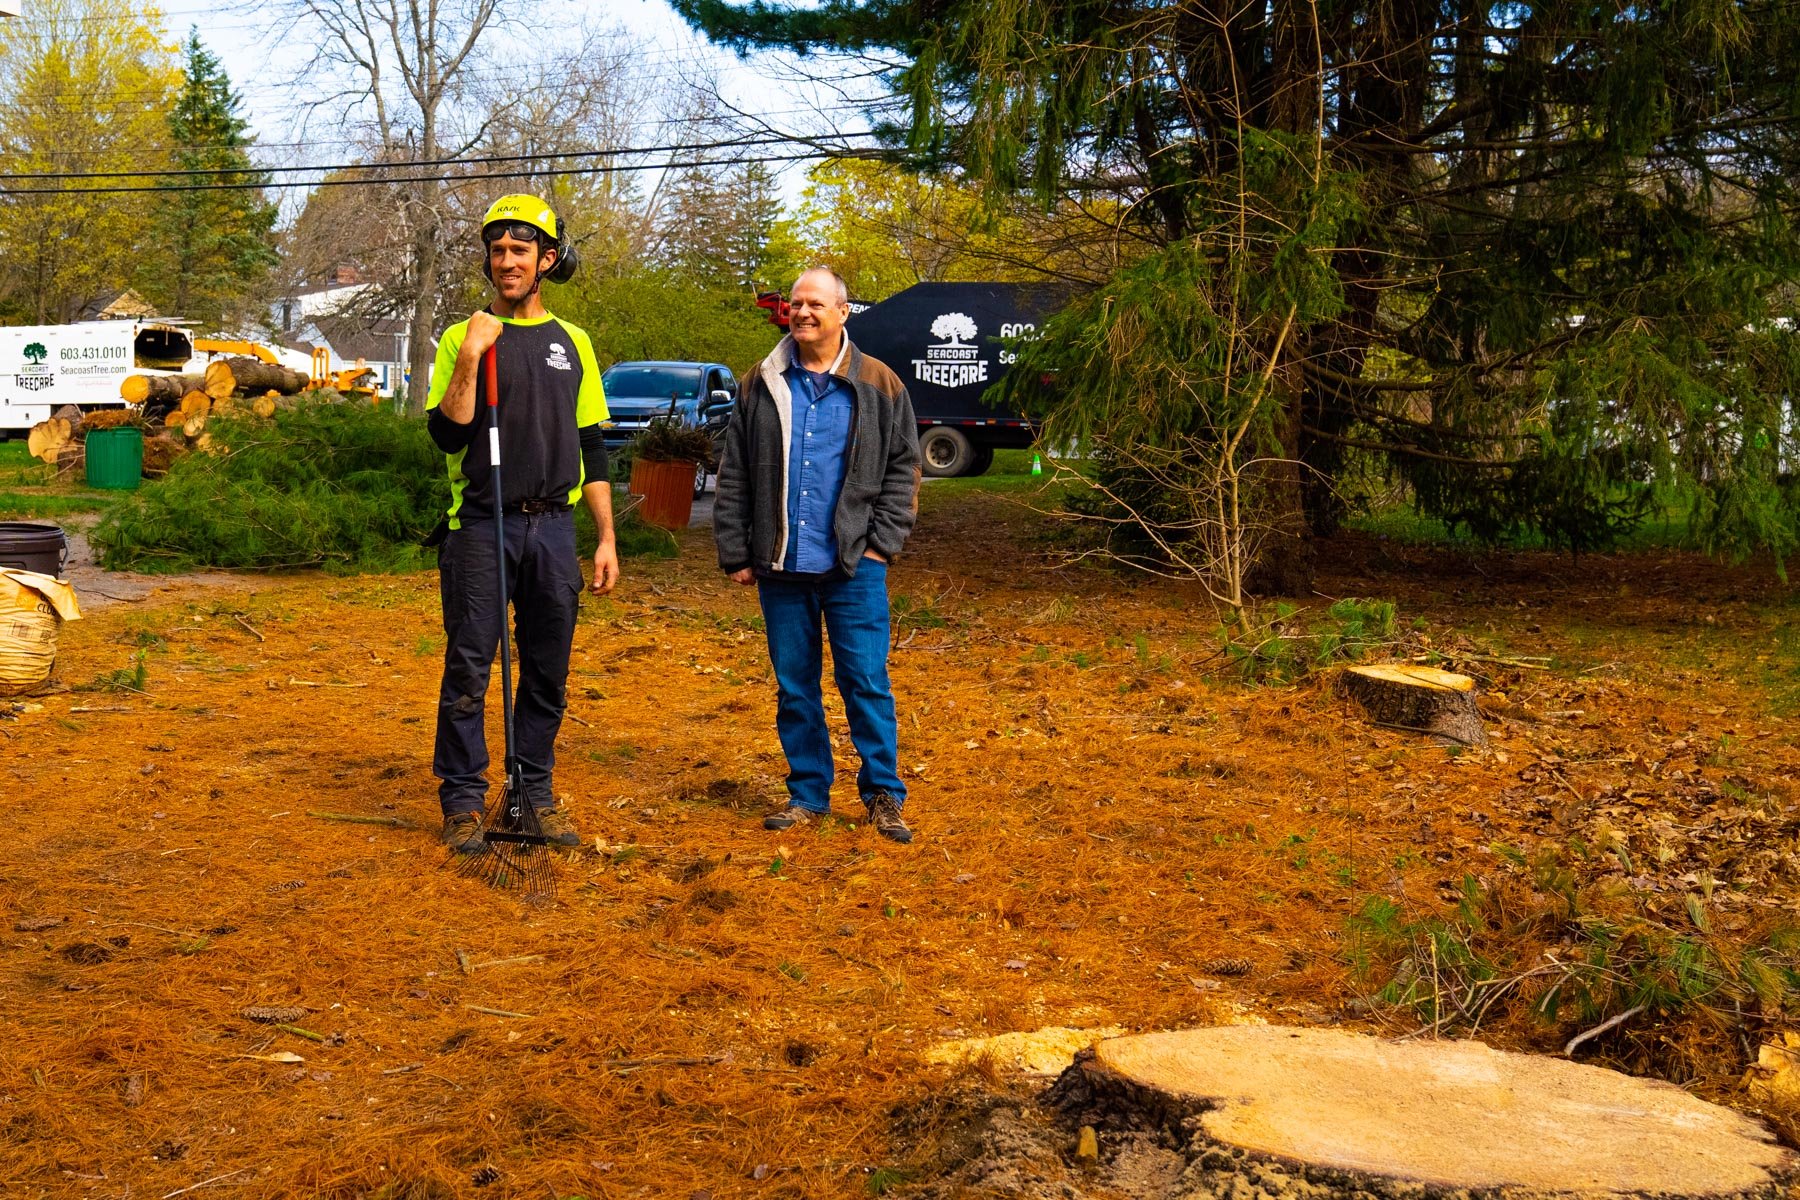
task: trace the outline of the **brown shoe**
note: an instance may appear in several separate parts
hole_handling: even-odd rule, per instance
[[[888,793],[878,792],[864,798],[869,814],[869,820],[880,835],[901,844],[909,844],[914,836],[902,819],[900,802]]]
[[[567,847],[578,847],[581,843],[581,836],[564,805],[536,808],[536,815],[542,834],[556,844]]]
[[[785,808],[766,817],[763,823],[764,830],[777,831],[785,831],[806,826],[824,814],[819,814],[798,805],[790,804]]]
[[[452,814],[446,817],[440,835],[440,840],[456,854],[465,855],[480,853],[487,848],[482,830],[480,813],[470,812]]]

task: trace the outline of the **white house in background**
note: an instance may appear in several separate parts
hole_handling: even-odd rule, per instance
[[[396,318],[368,316],[358,310],[369,298],[374,285],[362,282],[356,268],[346,265],[335,268],[324,280],[299,286],[270,306],[269,329],[272,339],[281,345],[310,353],[315,346],[329,349],[333,372],[360,365],[374,371],[373,383],[380,395],[390,398],[404,381],[410,341],[406,322]]]

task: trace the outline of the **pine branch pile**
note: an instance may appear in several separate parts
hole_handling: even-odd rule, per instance
[[[317,567],[340,573],[416,569],[431,561],[419,545],[448,504],[448,486],[442,456],[430,441],[423,423],[366,404],[335,402],[310,393],[264,418],[243,409],[211,416],[207,451],[181,456],[163,478],[113,507],[92,534],[105,568],[161,572],[202,568],[261,569]]]

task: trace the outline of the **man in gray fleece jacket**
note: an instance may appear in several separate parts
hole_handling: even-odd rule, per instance
[[[812,269],[796,280],[790,298],[790,334],[743,379],[720,459],[714,521],[720,567],[738,584],[757,586],[778,690],[777,730],[789,766],[787,807],[764,820],[765,829],[784,831],[805,825],[828,812],[834,769],[822,698],[822,630],[827,633],[853,744],[863,761],[856,782],[871,822],[881,835],[905,844],[913,837],[901,814],[907,791],[898,774],[897,721],[887,667],[890,640],[887,571],[914,527],[920,472],[916,421],[906,389],[889,367],[862,354],[842,332],[850,310],[844,281],[830,270]]]

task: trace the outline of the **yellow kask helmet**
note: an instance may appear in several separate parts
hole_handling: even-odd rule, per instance
[[[553,208],[541,198],[525,194],[513,194],[499,197],[488,208],[481,222],[482,239],[485,246],[500,234],[492,228],[497,225],[525,225],[536,231],[541,245],[557,252],[556,262],[542,277],[552,282],[565,283],[576,271],[578,259],[572,242],[564,236],[564,230]],[[483,265],[484,275],[490,271],[484,254]]]

